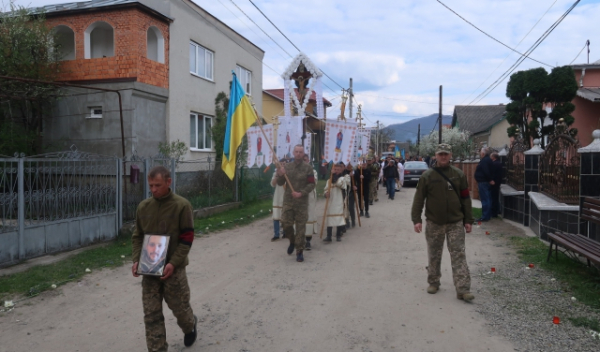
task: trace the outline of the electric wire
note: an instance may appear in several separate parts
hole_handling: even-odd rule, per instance
[[[500,64],[486,77],[484,81],[465,98],[460,104],[461,105],[471,97],[474,93],[478,91],[481,86],[487,82],[490,77],[500,68],[512,53],[508,53],[504,58]],[[554,0],[554,1],[541,17],[538,20],[525,35],[517,44],[515,47],[516,48],[523,42],[532,31],[539,23],[552,8],[555,4],[556,4],[557,0]]]
[[[218,0],[221,5],[226,9],[233,15],[245,26],[251,31],[258,37],[260,37],[260,35],[245,22],[236,14],[220,0]],[[272,48],[275,49],[269,42],[264,40],[264,38],[261,38],[263,42]],[[287,58],[277,51],[277,55],[278,53],[283,59]],[[233,4],[237,6],[235,3]]]
[[[554,67],[554,66],[544,63],[533,58],[529,57],[529,54],[524,54],[509,46],[505,44],[499,40],[489,34],[473,24],[455,11],[439,0],[435,0],[439,3],[457,16],[470,25],[479,31],[493,40],[514,52],[520,55],[530,59],[543,65],[550,67]]]
[[[588,44],[588,43],[587,39],[586,42],[580,51],[577,55],[569,64],[569,65],[573,64],[573,63],[581,54]]]
[[[249,16],[232,0],[230,0],[233,5],[241,12],[255,25],[269,38],[283,51],[290,57],[292,57],[292,55],[288,52],[266,32]]]
[[[299,51],[297,52],[303,52],[284,34],[258,6],[251,0],[248,1],[265,17],[278,32],[293,46]],[[321,70],[326,77],[328,78],[339,87],[339,88],[344,89],[341,85],[334,80],[328,75],[323,71]]]
[[[479,102],[495,89],[502,82],[525,60],[525,56],[520,56],[516,62],[485,90],[481,93],[472,101],[468,105]],[[568,15],[577,5],[581,0],[577,0],[574,4],[549,27],[527,51],[527,53],[533,52],[552,32]]]

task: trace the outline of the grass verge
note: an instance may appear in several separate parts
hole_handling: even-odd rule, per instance
[[[272,199],[258,200],[248,204],[243,204],[240,208],[217,214],[207,218],[194,220],[194,225],[196,233],[200,235],[222,230],[233,228],[233,227],[246,225],[257,220],[271,215],[269,211],[272,207]]]
[[[574,326],[587,328],[596,331],[596,332],[600,332],[600,322],[598,319],[594,318],[580,317],[576,317],[578,318],[568,318],[568,319]]]
[[[482,216],[482,210],[481,208],[477,208],[473,207],[472,210],[473,218],[476,219],[480,219]]]
[[[86,269],[97,270],[107,267],[117,267],[123,265],[124,262],[131,259],[131,239],[118,239],[116,241],[104,246],[87,250],[53,264],[36,266],[22,272],[0,277],[0,298],[4,298],[12,295],[25,295],[22,299],[33,297],[44,291],[49,290],[53,284],[59,286],[68,282],[77,280],[86,274]]]
[[[86,269],[93,271],[108,267],[118,267],[126,263],[130,263],[132,250],[130,238],[118,238],[117,240],[104,246],[83,251],[73,256],[52,264],[36,266],[22,272],[0,277],[0,299],[4,299],[24,295],[13,303],[29,298],[34,297],[44,291],[52,289],[52,285],[60,286],[71,281],[75,281],[86,275]],[[272,199],[266,199],[247,204],[243,204],[241,208],[218,214],[208,218],[195,220],[195,232],[204,234],[248,224],[256,220],[269,216],[272,205]],[[205,231],[208,226],[210,231]]]
[[[561,252],[558,253],[558,260],[552,255],[550,262],[546,261],[548,253],[548,246],[535,237],[531,238],[512,237],[511,242],[516,248],[518,253],[525,262],[534,264],[551,272],[556,279],[564,283],[563,290],[576,298],[580,302],[593,308],[600,309],[600,275],[597,269],[588,267],[571,259]]]

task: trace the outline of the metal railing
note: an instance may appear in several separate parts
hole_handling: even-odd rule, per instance
[[[541,192],[558,201],[568,204],[579,204],[580,155],[577,151],[579,147],[579,142],[568,134],[560,134],[553,137],[540,159],[540,167],[539,188]]]
[[[507,155],[506,172],[506,180],[507,184],[513,188],[518,191],[524,191],[525,163],[525,157],[524,153],[527,148],[523,141],[517,138],[512,144],[509,151]]]

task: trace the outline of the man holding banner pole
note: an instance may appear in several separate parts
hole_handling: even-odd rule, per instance
[[[304,148],[300,143],[293,148],[294,161],[283,165],[278,165],[276,173],[277,177],[277,184],[282,186],[287,183],[288,187],[285,188],[281,221],[285,237],[291,241],[287,251],[288,255],[292,254],[295,247],[297,255],[295,259],[299,262],[304,262],[303,252],[305,248],[305,240],[306,224],[308,220],[308,200],[310,193],[314,190],[316,182],[312,167],[303,161],[304,153]]]

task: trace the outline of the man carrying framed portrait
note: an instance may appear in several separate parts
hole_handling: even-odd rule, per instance
[[[184,335],[184,344],[187,348],[195,343],[197,336],[197,318],[193,313],[190,303],[190,290],[186,273],[186,267],[189,262],[188,256],[194,237],[192,205],[186,199],[173,193],[170,188],[172,181],[169,170],[162,166],[158,166],[151,169],[148,174],[148,183],[153,197],[143,200],[139,205],[136,212],[135,232],[132,236],[132,276],[137,277],[142,276],[142,298],[147,347],[150,352],[166,352],[168,348],[166,337],[165,319],[163,313],[163,300],[167,303]]]

